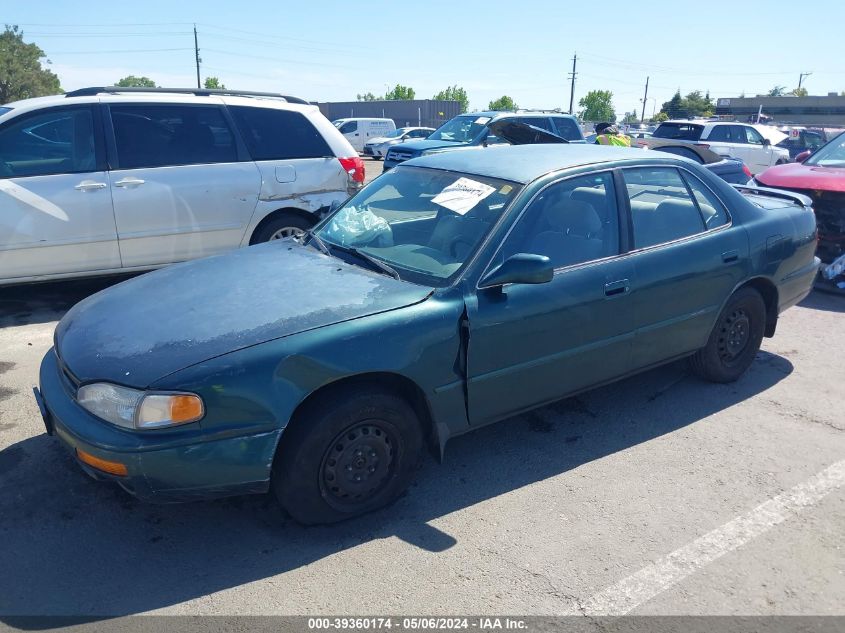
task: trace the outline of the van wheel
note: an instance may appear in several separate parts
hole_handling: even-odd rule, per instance
[[[723,383],[735,381],[746,371],[753,361],[760,347],[765,329],[766,311],[764,302],[760,294],[752,288],[747,287],[739,290],[732,296],[719,316],[706,346],[691,357],[690,364],[693,371],[700,377],[709,381]]]
[[[289,237],[296,237],[300,236],[315,224],[304,217],[291,213],[281,213],[265,223],[255,232],[249,244],[256,244]]]
[[[398,497],[409,484],[422,454],[423,435],[420,423],[413,409],[404,399],[376,387],[366,388],[358,385],[332,393],[331,397],[318,399],[305,409],[290,428],[284,431],[273,465],[272,486],[277,498],[285,510],[297,521],[304,524],[320,524],[341,521],[383,507]]]

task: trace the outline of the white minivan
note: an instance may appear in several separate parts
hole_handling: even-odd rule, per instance
[[[350,143],[357,152],[362,153],[365,145],[370,138],[383,137],[397,128],[393,120],[388,118],[342,118],[332,122],[339,131]]]

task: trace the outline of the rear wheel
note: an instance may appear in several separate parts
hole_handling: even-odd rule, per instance
[[[274,492],[284,509],[301,524],[316,524],[337,522],[377,509],[393,501],[409,484],[422,452],[423,436],[419,421],[412,407],[402,398],[377,388],[358,387],[339,390],[309,405],[284,433],[274,462],[272,478]]]
[[[314,225],[314,223],[303,217],[293,213],[286,212],[278,215],[263,224],[255,233],[250,243],[256,244],[289,237],[296,237],[300,236]]]
[[[693,371],[702,378],[714,382],[725,383],[735,381],[746,371],[753,361],[760,346],[765,330],[766,311],[765,304],[760,294],[752,288],[745,287],[739,290],[732,296],[719,316],[706,346],[691,357],[690,362]]]

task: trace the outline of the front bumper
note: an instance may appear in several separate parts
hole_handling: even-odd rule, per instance
[[[270,469],[281,430],[253,435],[213,439],[196,428],[187,433],[176,430],[135,432],[112,425],[92,415],[77,404],[59,365],[55,352],[52,348],[44,357],[40,370],[40,387],[34,390],[49,435],[53,435],[75,456],[81,468],[95,479],[114,481],[130,493],[145,501],[164,502],[183,501],[252,493],[263,493],[269,489]],[[96,469],[80,461],[77,456],[78,449],[99,459],[124,464],[127,476],[115,476]]]

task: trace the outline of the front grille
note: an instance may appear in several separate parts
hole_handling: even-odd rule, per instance
[[[388,158],[393,161],[398,162],[402,162],[410,159],[414,156],[413,152],[408,151],[396,150],[390,150],[389,153]]]
[[[791,191],[805,195],[811,198],[816,216],[819,238],[818,255],[823,262],[828,263],[845,253],[845,192],[837,192],[807,189],[787,188]]]

